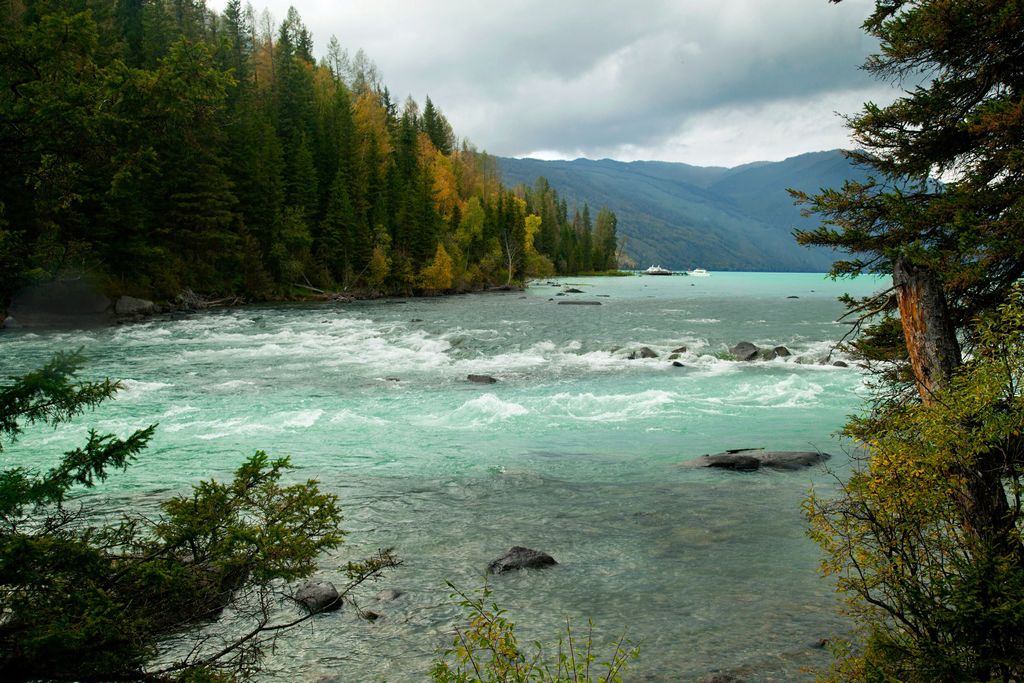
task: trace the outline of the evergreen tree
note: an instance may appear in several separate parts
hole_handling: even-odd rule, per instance
[[[802,242],[846,250],[851,257],[835,264],[834,275],[870,272],[891,275],[893,287],[865,301],[848,301],[863,324],[879,314],[886,316],[858,346],[875,358],[903,364],[905,372],[887,376],[868,416],[849,423],[847,432],[867,445],[872,457],[835,503],[812,501],[810,509],[818,539],[830,553],[828,567],[845,577],[841,581],[869,638],[856,667],[866,680],[1018,680],[1022,674],[1021,609],[1024,599],[1024,544],[1020,535],[1019,473],[1024,451],[1019,430],[1005,428],[1020,408],[1021,303],[1012,286],[1024,273],[1024,173],[1024,112],[1022,108],[1024,3],[1002,0],[879,2],[863,27],[882,47],[865,67],[880,77],[914,85],[886,108],[870,103],[849,122],[860,150],[849,155],[870,169],[874,177],[814,196],[793,193],[825,218],[821,229],[797,234]]]

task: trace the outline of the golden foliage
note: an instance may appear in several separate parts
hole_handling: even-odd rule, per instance
[[[353,117],[357,131],[357,142],[360,156],[365,159],[367,155],[371,139],[376,141],[381,166],[379,170],[381,174],[386,173],[388,158],[392,151],[391,139],[387,127],[387,114],[381,103],[378,95],[367,88],[361,92],[355,100],[353,107]]]
[[[443,244],[439,243],[436,250],[435,255],[431,262],[420,271],[420,286],[425,290],[433,292],[439,292],[451,289],[453,282],[453,261],[445,249]]]

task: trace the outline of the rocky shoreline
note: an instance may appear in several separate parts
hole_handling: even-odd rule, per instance
[[[58,328],[97,327],[141,320],[154,315],[178,313],[189,313],[217,308],[240,306],[252,303],[241,296],[231,296],[216,298],[202,295],[187,289],[178,294],[173,300],[157,302],[128,295],[123,295],[112,298],[104,294],[83,277],[38,284],[23,288],[14,294],[6,311],[0,314],[0,329],[20,327]],[[302,287],[309,291],[308,295],[268,300],[269,303],[300,302],[319,302],[350,303],[362,300],[387,299],[388,295],[369,290],[330,292],[311,287]],[[455,292],[445,295],[485,292],[522,292],[522,288],[514,286],[498,286],[469,292]]]

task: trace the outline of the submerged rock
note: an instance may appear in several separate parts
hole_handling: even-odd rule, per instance
[[[714,673],[703,676],[697,683],[745,683],[745,680],[737,677],[731,674],[723,673]]]
[[[560,305],[602,305],[602,303],[598,301],[584,300],[567,300],[556,302]]]
[[[514,546],[502,556],[489,563],[487,573],[498,574],[516,570],[531,568],[541,568],[558,564],[551,556],[543,552],[519,546]]]
[[[685,346],[681,346],[672,350],[671,353],[686,353],[687,351],[687,347]]]
[[[497,379],[489,375],[473,374],[467,375],[467,380],[472,383],[489,384],[497,383]]]
[[[761,449],[737,449],[711,455],[704,455],[684,464],[695,467],[707,467],[739,471],[752,471],[765,467],[776,470],[785,471],[792,471],[812,466],[820,463],[832,457],[826,453],[807,451],[768,451]]]
[[[743,361],[750,361],[757,357],[759,350],[757,346],[749,342],[741,341],[730,349],[730,353],[738,360]]]
[[[405,592],[397,589],[386,589],[377,593],[375,597],[378,602],[393,602],[405,594]]]
[[[836,367],[845,368],[850,366],[845,362],[840,360],[838,360],[834,362],[833,361],[832,366]]]
[[[772,349],[777,357],[788,357],[793,354],[784,346],[777,346]]]
[[[583,293],[583,290],[571,287],[569,287],[564,290],[565,293]]]
[[[628,359],[632,360],[637,358],[644,359],[659,358],[658,354],[650,348],[645,346],[633,351],[629,354]]]
[[[342,603],[340,595],[332,583],[325,581],[309,581],[299,588],[294,595],[294,599],[306,607],[310,612],[315,613],[340,609]]]

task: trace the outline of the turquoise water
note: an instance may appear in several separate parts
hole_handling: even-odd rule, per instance
[[[53,453],[78,445],[88,426],[122,435],[156,421],[160,426],[149,450],[127,473],[113,477],[103,491],[142,507],[201,478],[227,476],[255,448],[293,457],[299,478],[314,477],[341,496],[350,537],[341,555],[324,559],[323,576],[340,582],[342,563],[380,547],[394,547],[406,565],[360,595],[360,605],[384,614],[376,623],[361,621],[351,611],[320,617],[281,643],[268,662],[267,680],[422,680],[435,651],[448,643],[456,616],[445,579],[469,590],[480,585],[486,563],[514,544],[546,550],[561,563],[557,568],[491,579],[494,595],[529,639],[553,637],[567,616],[581,626],[592,616],[598,641],[613,637],[625,626],[643,650],[628,680],[691,681],[712,670],[732,671],[752,680],[799,680],[826,656],[808,645],[844,628],[830,584],[816,575],[817,549],[806,539],[799,507],[810,486],[832,486],[828,471],[740,474],[685,468],[680,463],[704,453],[744,447],[829,451],[831,468],[841,475],[849,465],[843,447],[832,435],[864,397],[860,370],[820,364],[845,331],[837,295],[876,290],[876,280],[831,282],[819,274],[714,273],[711,277],[565,278],[585,293],[556,296],[563,287],[538,282],[524,292],[338,304],[250,306],[86,331],[7,330],[0,334],[3,375],[17,374],[42,362],[56,350],[82,347],[90,360],[82,376],[122,378],[126,389],[114,400],[65,430],[32,429],[3,459],[47,466]],[[786,345],[793,357],[742,364],[727,359],[727,348],[743,339],[762,346]],[[407,591],[397,602],[377,604],[372,595],[382,587]],[[499,383],[482,386],[465,381],[468,373],[494,375]],[[657,351],[658,359],[627,359],[641,345]],[[678,346],[687,346],[679,369],[665,359]],[[568,299],[596,299],[602,306],[558,305]]]

